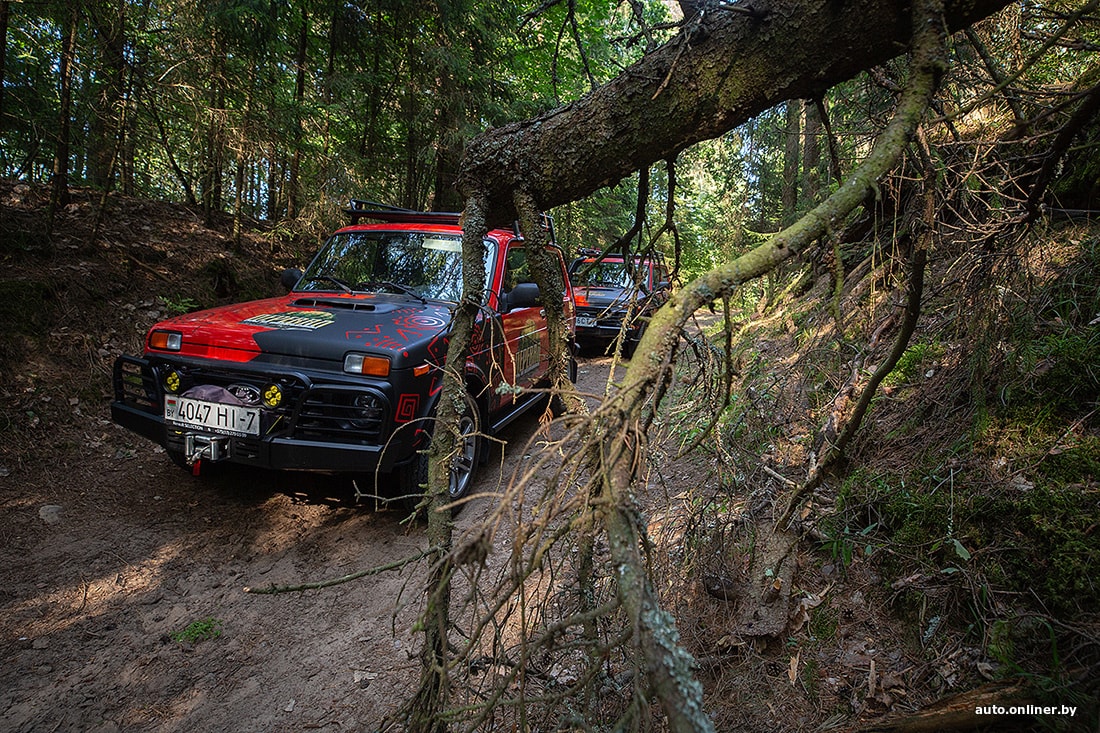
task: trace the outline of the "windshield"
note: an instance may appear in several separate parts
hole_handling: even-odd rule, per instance
[[[623,288],[633,288],[633,281],[623,262],[602,261],[597,263],[590,260],[577,263],[573,268],[571,275],[571,280],[574,285],[585,286],[605,286]]]
[[[376,292],[391,292],[419,298],[457,302],[462,295],[461,240],[460,235],[414,232],[359,231],[333,234],[306,270],[295,289],[299,291]]]

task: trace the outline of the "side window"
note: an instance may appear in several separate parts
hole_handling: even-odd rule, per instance
[[[530,275],[527,259],[527,253],[523,246],[519,245],[510,247],[506,256],[505,267],[502,286],[503,292],[509,292],[518,284],[533,281]]]

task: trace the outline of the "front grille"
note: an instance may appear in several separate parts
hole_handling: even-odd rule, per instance
[[[577,308],[576,315],[581,316],[590,317],[596,319],[599,326],[606,327],[618,328],[622,322],[623,312],[617,309],[585,307]]]
[[[312,388],[306,395],[297,417],[294,433],[294,438],[368,444],[380,444],[388,423],[389,405],[385,397],[375,390],[352,386],[325,386]]]
[[[295,439],[364,445],[384,444],[390,422],[390,403],[382,393],[372,388],[358,385],[312,385],[306,377],[292,374],[270,375],[246,373],[200,366],[159,363],[151,370],[136,370],[145,380],[131,378],[133,390],[139,392],[174,371],[179,375],[180,385],[176,392],[181,394],[198,385],[211,385],[227,388],[244,384],[255,388],[262,396],[273,383],[282,391],[282,400],[275,409],[262,405],[261,439],[234,438],[235,455],[247,457],[259,457],[263,438],[281,436]]]

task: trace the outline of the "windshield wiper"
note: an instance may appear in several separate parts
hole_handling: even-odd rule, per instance
[[[356,284],[356,289],[363,288],[376,289],[381,288],[409,296],[417,299],[426,304],[428,300],[408,286],[403,285],[389,281],[367,281]]]
[[[305,282],[323,281],[333,283],[347,293],[351,293],[353,292],[352,288],[348,286],[348,284],[336,277],[329,275],[316,275],[304,279]]]

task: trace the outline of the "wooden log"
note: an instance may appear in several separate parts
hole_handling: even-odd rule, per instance
[[[969,731],[986,730],[1009,731],[1029,731],[1035,729],[1034,715],[1016,712],[1021,708],[1040,711],[1044,708],[1022,684],[1006,683],[992,683],[942,699],[916,713],[903,718],[889,721],[880,721],[854,729],[850,733],[937,733],[943,731]]]

